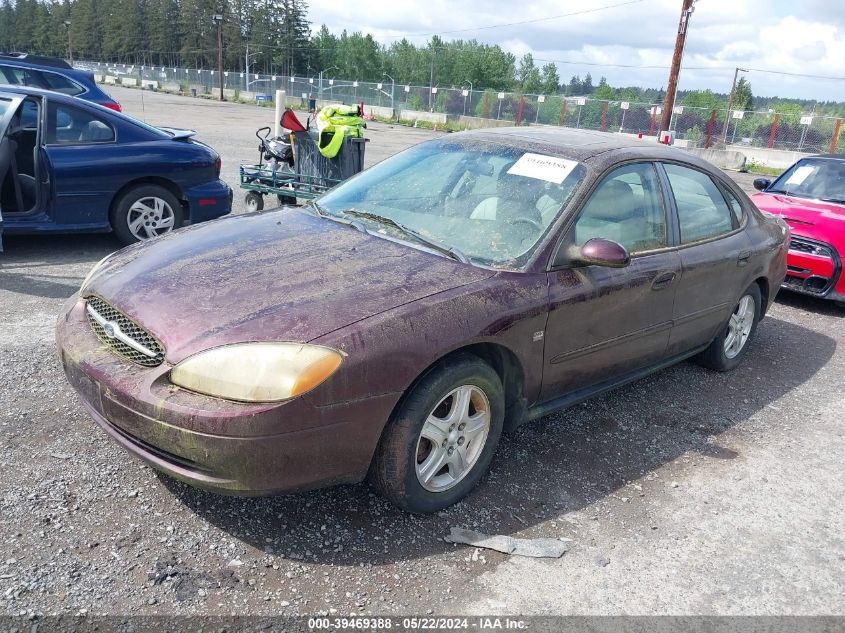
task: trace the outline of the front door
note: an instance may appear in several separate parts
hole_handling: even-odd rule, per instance
[[[14,186],[10,179],[14,176],[10,173],[12,144],[7,135],[7,131],[13,116],[20,104],[21,99],[14,94],[0,94],[0,251],[3,250],[2,240],[3,228],[3,200],[5,191],[14,192]]]
[[[582,208],[561,244],[561,249],[576,249],[592,238],[606,238],[622,244],[631,254],[631,265],[619,269],[596,266],[569,266],[549,273],[550,310],[545,336],[545,362],[541,400],[548,401],[664,360],[671,330],[676,284],[681,268],[680,257],[672,247],[663,193],[656,169],[652,163],[632,163],[616,169],[604,178]]]

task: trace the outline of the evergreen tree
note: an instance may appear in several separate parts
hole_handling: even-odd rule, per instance
[[[560,87],[560,78],[558,73],[557,66],[553,63],[547,63],[542,67],[541,90],[543,94],[555,94],[559,93]]]

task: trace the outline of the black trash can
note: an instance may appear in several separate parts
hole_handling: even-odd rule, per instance
[[[316,111],[316,98],[309,98],[308,101],[308,109],[310,113],[315,113]]]
[[[358,173],[363,170],[366,139],[346,136],[340,150],[336,156],[330,159],[323,156],[320,152],[315,138],[307,131],[293,133],[294,165],[296,174],[324,181],[325,186],[329,187]]]

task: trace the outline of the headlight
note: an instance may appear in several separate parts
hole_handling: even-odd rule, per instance
[[[315,388],[335,372],[342,362],[342,354],[334,350],[320,346],[292,343],[241,343],[215,348],[199,353],[184,360],[170,371],[171,382],[188,390],[216,397],[243,402],[273,402],[297,397]]]
[[[107,255],[96,263],[86,276],[80,287],[80,294],[85,287],[100,269],[105,262],[114,254],[114,252]]]

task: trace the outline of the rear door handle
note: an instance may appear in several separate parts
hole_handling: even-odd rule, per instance
[[[751,257],[752,253],[751,251],[743,251],[738,255],[737,264],[739,266],[745,266],[749,261]]]
[[[653,281],[652,285],[652,289],[656,290],[660,290],[670,286],[676,277],[676,272],[667,272],[657,276]]]

